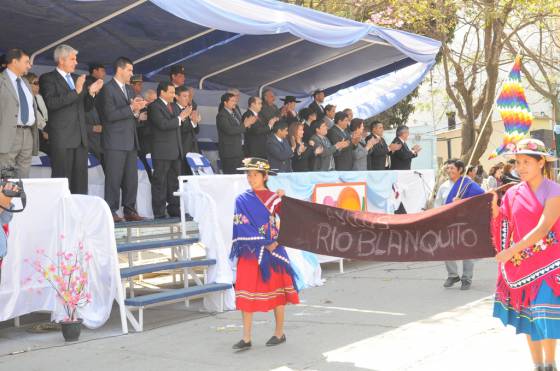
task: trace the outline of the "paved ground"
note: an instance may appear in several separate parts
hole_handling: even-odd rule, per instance
[[[491,316],[492,299],[496,265],[489,259],[476,263],[474,283],[470,291],[463,292],[456,288],[445,290],[442,286],[445,276],[443,263],[347,263],[345,274],[337,274],[334,264],[324,275],[327,279],[325,286],[306,290],[301,294],[303,305],[288,307],[286,328],[287,343],[275,348],[266,348],[263,343],[272,335],[273,319],[272,313],[256,315],[252,350],[240,353],[231,352],[231,345],[241,338],[240,313],[231,312],[208,316],[176,305],[149,311],[146,315],[148,331],[118,336],[118,316],[113,315],[110,323],[97,331],[84,331],[81,342],[65,345],[58,333],[42,335],[29,334],[23,329],[16,329],[4,323],[0,331],[0,370],[169,370],[379,370],[383,371],[420,370],[531,370],[532,366],[523,336],[516,336],[511,328],[506,329]]]

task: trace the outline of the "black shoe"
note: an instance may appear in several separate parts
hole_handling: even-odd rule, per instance
[[[471,286],[472,282],[470,281],[465,280],[461,280],[461,286],[460,290],[469,290]]]
[[[237,350],[246,350],[250,348],[252,346],[251,341],[247,342],[246,342],[242,339],[237,343],[232,346],[232,349]]]
[[[283,343],[286,342],[286,338],[285,334],[279,338],[275,336],[273,336],[267,341],[265,345],[268,346],[275,346]]]
[[[443,283],[443,287],[448,288],[452,287],[453,285],[462,280],[458,277],[448,277],[444,284]]]
[[[154,215],[154,219],[158,219],[158,220],[162,219],[166,219],[168,218],[166,214],[162,214],[164,215]]]

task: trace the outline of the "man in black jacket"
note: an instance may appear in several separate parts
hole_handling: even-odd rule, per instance
[[[48,110],[49,119],[48,128],[50,147],[50,156],[52,167],[52,178],[63,177],[68,178],[71,193],[87,194],[88,188],[88,166],[87,133],[85,113],[93,107],[94,102],[93,97],[99,92],[103,85],[103,80],[98,80],[90,85],[88,89],[84,89],[85,75],[79,76],[73,73],[77,64],[77,57],[78,51],[67,45],[62,44],[56,47],[54,53],[54,59],[57,64],[57,68],[49,73],[43,74],[40,78],[40,91]]]
[[[325,97],[325,93],[323,89],[319,89],[315,91],[314,90],[313,96],[314,100],[308,107],[310,110],[316,114],[316,119],[322,119],[325,115],[325,110],[323,105]]]
[[[243,136],[247,129],[251,127],[256,121],[256,116],[247,117],[241,123],[237,118],[234,111],[237,102],[234,94],[226,93],[221,96],[221,102],[219,111],[216,117],[216,122],[218,133],[218,146],[222,169],[224,174],[234,174],[238,173],[237,168],[241,167],[244,156],[243,145]]]
[[[339,142],[347,141],[351,142],[351,136],[348,131],[349,119],[347,115],[343,112],[336,112],[334,119],[334,126],[330,128],[327,135],[332,144],[335,145]],[[353,150],[356,146],[352,144],[348,146],[340,149],[333,154],[335,162],[335,169],[338,171],[350,171],[353,167]]]
[[[103,151],[101,143],[102,123],[101,125],[100,117],[95,106],[86,113],[86,120],[88,139],[88,151],[93,154],[101,164],[102,166],[104,165],[103,158]],[[91,63],[89,66],[89,74],[86,78],[85,85],[86,89],[93,83],[99,79],[104,80],[106,73],[105,67],[101,64],[97,63]]]
[[[190,152],[198,152],[198,148],[197,135],[200,130],[199,123],[200,117],[195,107],[192,103],[192,97],[189,88],[185,86],[181,86],[175,89],[175,100],[174,107],[177,111],[177,115],[185,109],[190,109],[190,113],[182,122],[180,131],[181,133],[182,149],[183,150],[180,162],[181,166],[180,175],[192,175],[192,173],[188,167],[185,156]]]
[[[271,128],[278,119],[278,117],[272,117],[268,122],[264,122],[259,116],[262,106],[262,101],[260,97],[253,96],[248,99],[248,107],[249,107],[242,117],[242,121],[250,117],[256,117],[256,122],[245,132],[245,148],[247,157],[256,157],[266,159],[267,153],[266,149],[267,145],[267,140],[271,133]]]
[[[397,127],[396,133],[396,137],[392,143],[395,144],[400,144],[401,148],[391,153],[391,170],[411,170],[411,162],[413,158],[417,157],[418,153],[421,149],[420,145],[415,145],[411,150],[406,143],[408,139],[409,135],[409,128],[404,125]]]
[[[115,74],[113,79],[106,84],[96,100],[96,106],[101,117],[101,121],[104,126],[102,133],[102,144],[104,152],[105,170],[105,199],[113,214],[114,221],[118,222],[123,220],[116,214],[120,207],[120,194],[122,189],[122,203],[124,215],[127,221],[134,221],[143,220],[136,211],[136,203],[138,183],[137,162],[137,153],[139,146],[136,128],[140,112],[145,107],[146,103],[142,97],[134,97],[134,92],[129,84],[133,71],[133,65],[130,59],[120,56],[114,63]]]
[[[372,138],[376,138],[377,142],[373,147],[368,157],[368,170],[385,170],[389,168],[389,164],[390,154],[394,151],[398,150],[403,146],[400,144],[392,143],[388,146],[383,136],[384,132],[384,125],[379,121],[374,121],[371,126],[371,135],[366,138],[366,142]]]
[[[175,89],[171,82],[160,82],[157,88],[158,99],[148,106],[148,114],[149,124],[152,129],[153,140],[152,151],[153,175],[152,188],[152,207],[155,218],[166,218],[166,206],[169,216],[180,216],[179,197],[172,195],[178,188],[178,177],[180,173],[180,165],[184,151],[182,146],[181,127],[187,123],[186,121],[192,111],[192,107],[181,108],[173,103],[175,95]],[[183,93],[188,90],[184,87]]]
[[[277,172],[292,172],[291,160],[294,155],[294,151],[287,139],[288,133],[288,124],[286,120],[282,119],[275,123],[272,130],[272,134],[268,138],[266,146],[268,160],[272,169],[276,169]]]

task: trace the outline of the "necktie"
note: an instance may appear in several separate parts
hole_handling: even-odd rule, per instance
[[[25,94],[21,85],[21,79],[18,77],[16,80],[17,84],[18,94],[20,105],[20,118],[23,125],[26,125],[29,118],[29,107],[26,95]]]
[[[70,74],[67,74],[66,77],[65,76],[68,85],[71,90],[75,90],[75,86],[72,78]]]
[[[173,111],[171,103],[168,103],[167,106],[168,111],[171,113],[173,113]]]

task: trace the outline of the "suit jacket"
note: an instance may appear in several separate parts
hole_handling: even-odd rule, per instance
[[[271,135],[271,131],[268,122],[264,122],[258,115],[257,120],[250,128],[248,128],[245,134],[245,140],[246,152],[249,157],[257,157],[265,159],[267,158],[267,138]],[[251,110],[248,110],[243,114],[241,122],[242,122],[249,117],[255,116]]]
[[[191,152],[199,152],[198,147],[197,137],[196,137],[200,130],[200,126],[193,127],[190,118],[188,118],[183,121],[180,129],[181,135],[181,140],[183,153],[181,158],[184,158],[185,154]],[[174,103],[173,105],[175,112],[177,116],[181,113],[181,109],[177,103]]]
[[[392,153],[391,156],[391,165],[390,170],[411,170],[411,162],[413,158],[417,157],[417,154],[413,153],[409,148],[406,143],[399,138],[397,137],[391,142],[393,143],[402,144],[401,149]]]
[[[244,154],[242,142],[243,142],[243,134],[246,130],[244,125],[240,122],[236,120],[234,114],[230,113],[227,109],[223,108],[218,113],[216,117],[216,122],[218,133],[218,147],[220,158],[243,158]]]
[[[162,100],[158,98],[148,106],[148,118],[153,138],[151,155],[152,159],[163,160],[177,160],[182,159],[184,154],[182,146],[181,129],[179,125],[179,111],[178,106],[171,114]]]
[[[286,139],[283,139],[281,143],[273,133],[268,137],[266,145],[267,153],[268,160],[272,169],[277,169],[278,172],[292,172],[291,159],[294,155],[289,143]]]
[[[16,134],[17,119],[19,112],[19,100],[17,92],[16,92],[6,70],[4,72],[0,74],[0,153],[9,153],[12,147]],[[32,125],[33,145],[33,155],[37,155],[39,146],[38,137],[37,122],[38,114],[36,100],[33,98],[33,109],[35,113],[36,122]],[[27,80],[22,78],[22,80],[32,95],[32,90]]]
[[[308,124],[304,122],[304,130],[303,141],[307,146],[311,137],[315,134],[312,129],[311,127],[311,123]]]
[[[388,146],[384,138],[380,138],[380,142],[373,146],[371,151],[368,157],[368,170],[385,170],[386,168],[387,157],[390,153]],[[366,142],[372,138],[372,134],[366,138]]]
[[[339,151],[337,151],[333,154],[335,162],[335,167],[337,171],[348,171],[353,169],[353,149],[356,147],[351,144],[347,147]],[[329,130],[327,135],[329,139],[333,145],[341,141],[346,140],[350,140],[351,137],[348,131],[344,131],[335,125]]]
[[[130,99],[134,98],[134,93],[130,85],[125,85],[128,97],[125,97],[124,93],[113,78],[111,81],[105,84],[101,91],[95,99],[96,107],[100,117],[103,126],[102,135],[102,145],[104,150],[113,150],[130,151],[139,149],[139,143],[137,135],[137,121],[130,107]]]
[[[267,105],[263,100],[263,103],[261,111],[259,112],[259,116],[264,123],[268,124],[271,118],[276,117],[280,117],[280,112],[279,108],[275,105]]]
[[[308,107],[309,110],[316,113],[317,119],[320,119],[324,117],[325,115],[325,113],[324,108],[323,108],[314,100]]]
[[[48,73],[43,74],[40,78],[40,93],[44,100],[48,110],[49,120],[47,126],[50,146],[56,148],[76,148],[80,146],[87,146],[86,112],[93,108],[94,100],[84,87],[79,95],[75,90],[71,90],[67,82],[56,69]],[[71,74],[74,84],[79,76],[75,74]]]
[[[315,149],[322,145],[324,151],[320,154],[315,156],[313,163],[313,169],[316,171],[327,171],[334,170],[334,163],[333,154],[338,150],[331,143],[328,137],[321,137],[315,134],[311,138],[315,145],[313,148]]]
[[[303,153],[299,154],[296,149],[292,158],[292,170],[295,172],[307,172],[312,171],[312,161],[314,148],[306,144],[306,149]]]

